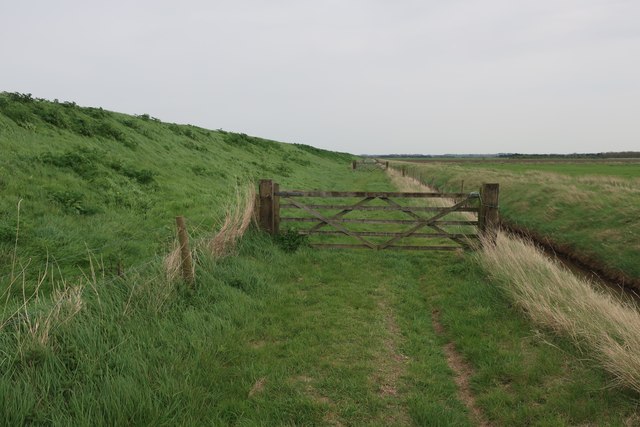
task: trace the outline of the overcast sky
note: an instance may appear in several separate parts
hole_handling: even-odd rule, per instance
[[[640,0],[400,0],[290,0],[182,1],[0,0],[0,90],[30,93],[38,97],[74,101],[79,104],[135,114],[147,113],[163,120],[228,130],[353,153],[393,153],[586,152],[640,150]]]

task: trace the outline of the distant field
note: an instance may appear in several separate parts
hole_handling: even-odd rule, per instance
[[[475,163],[468,164],[472,167],[488,168],[499,171],[526,172],[532,171],[549,172],[564,174],[574,176],[585,176],[589,175],[608,176],[612,176],[620,178],[640,178],[640,160],[628,161],[577,161],[573,162],[551,161],[516,161]]]
[[[463,184],[466,191],[476,191],[482,182],[497,182],[501,185],[500,206],[502,217],[510,223],[526,229],[552,241],[565,252],[606,270],[614,277],[640,279],[640,225],[637,220],[640,201],[640,160],[529,160],[475,159],[418,159],[394,163],[399,166],[404,165],[412,175],[421,176],[424,181],[445,191],[459,190]]]
[[[406,158],[405,161],[424,163],[437,162],[443,162],[461,164],[470,167],[488,169],[499,171],[526,172],[532,171],[551,172],[575,176],[595,175],[604,176],[612,176],[622,178],[640,178],[640,159],[628,159],[586,160],[576,159],[554,160],[534,160],[525,159],[521,160],[487,159],[480,160],[476,159],[455,159],[457,158],[431,160]]]

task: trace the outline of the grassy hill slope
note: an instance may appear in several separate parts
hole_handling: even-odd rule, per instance
[[[206,232],[221,215],[226,201],[231,199],[238,185],[261,178],[275,178],[284,184],[303,181],[312,186],[318,182],[317,177],[341,161],[345,167],[350,156],[298,144],[286,144],[240,134],[161,122],[147,115],[132,116],[65,103],[33,99],[30,95],[1,93],[0,98],[0,244],[0,277],[9,274],[15,241],[18,215],[17,204],[21,200],[18,257],[37,271],[48,259],[58,264],[65,274],[78,274],[78,268],[88,269],[89,251],[101,260],[109,271],[115,271],[119,263],[126,267],[138,264],[159,252],[164,253],[174,234],[173,216],[183,215],[201,232]]]

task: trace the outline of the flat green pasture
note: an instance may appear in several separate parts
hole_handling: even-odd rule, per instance
[[[472,168],[487,169],[497,171],[507,171],[519,173],[530,172],[547,172],[563,174],[577,177],[594,175],[633,179],[640,178],[640,159],[633,158],[625,159],[515,159],[490,158],[451,158],[426,159],[420,158],[403,158],[395,160],[421,164],[439,164],[444,163],[448,164],[461,165]]]
[[[499,171],[508,171],[518,173],[529,172],[533,171],[559,173],[575,177],[598,176],[606,176],[620,178],[636,179],[640,178],[640,160],[635,160],[615,161],[609,160],[587,161],[520,161],[515,160],[513,161],[502,161],[480,162],[470,162],[466,164],[469,167]]]
[[[500,184],[500,211],[502,216],[511,223],[532,231],[551,240],[571,253],[590,263],[594,263],[614,274],[619,272],[636,279],[640,278],[640,223],[637,219],[640,202],[640,189],[639,164],[633,161],[613,162],[608,161],[580,163],[572,161],[565,163],[558,162],[544,163],[525,161],[516,163],[476,162],[447,162],[426,161],[422,162],[396,162],[397,167],[405,166],[410,174],[444,191],[458,191],[463,184],[466,191],[477,191],[483,182],[496,182]],[[618,175],[604,175],[608,167]]]

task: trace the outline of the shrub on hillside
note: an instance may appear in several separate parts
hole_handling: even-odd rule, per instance
[[[111,162],[109,166],[114,170],[129,178],[136,180],[139,183],[144,185],[147,184],[151,184],[154,180],[155,172],[147,169],[136,169],[135,167],[118,162]]]
[[[281,232],[274,237],[275,242],[280,248],[286,252],[295,252],[301,247],[308,245],[308,236],[300,234],[295,230],[292,229],[288,229],[282,232]]]
[[[52,192],[50,196],[52,200],[56,202],[62,207],[65,212],[81,215],[92,215],[100,212],[97,208],[89,206],[84,202],[84,196],[82,193],[75,191],[55,191],[57,192]]]
[[[84,147],[77,147],[72,151],[56,154],[49,152],[43,154],[37,157],[40,162],[53,165],[58,167],[71,169],[72,170],[79,175],[86,178],[95,175],[97,165],[99,164],[100,154],[95,150]]]

